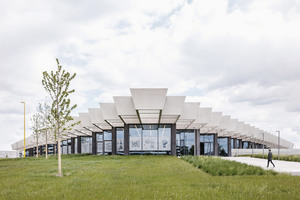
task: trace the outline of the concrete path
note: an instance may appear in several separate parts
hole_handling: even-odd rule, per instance
[[[249,165],[258,166],[262,168],[267,170],[270,169],[275,171],[284,173],[288,173],[292,175],[300,176],[300,162],[294,162],[273,160],[274,165],[275,163],[275,168],[270,162],[269,168],[265,167],[267,166],[267,159],[261,159],[249,157],[220,157],[223,159],[235,161],[248,164]]]

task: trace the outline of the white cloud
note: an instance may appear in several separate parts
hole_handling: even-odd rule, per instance
[[[298,88],[300,71],[299,65],[300,41],[300,5],[298,1],[289,0],[265,1],[254,0],[240,1],[129,1],[121,1],[62,1],[40,2],[34,1],[0,2],[0,22],[1,26],[0,39],[1,78],[0,83],[0,124],[3,130],[0,134],[0,149],[7,150],[12,142],[22,138],[22,105],[18,102],[26,100],[28,107],[28,117],[34,112],[38,101],[42,101],[45,95],[41,82],[43,71],[56,70],[55,58],[59,58],[62,65],[77,76],[71,86],[77,90],[71,101],[79,105],[75,112],[86,112],[88,107],[98,106],[99,101],[111,101],[113,95],[129,95],[129,87],[169,87],[169,95],[189,95],[188,100],[200,100],[202,106],[211,106],[217,110],[271,132],[280,129],[285,137],[297,143],[300,148],[300,137],[295,134],[300,122],[300,109]]]

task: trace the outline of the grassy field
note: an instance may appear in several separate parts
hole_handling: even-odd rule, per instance
[[[205,156],[183,156],[182,159],[192,164],[193,166],[203,170],[204,171],[214,176],[234,176],[255,175],[277,175],[278,173],[272,170],[265,170],[260,167],[253,166],[242,163],[236,162],[234,161],[224,160],[219,157]]]
[[[285,175],[272,175],[268,174],[264,175],[224,176],[213,176],[185,161],[176,157],[166,156],[97,156],[67,155],[62,157],[62,165],[65,176],[61,178],[54,176],[57,169],[57,161],[55,156],[48,159],[42,158],[0,159],[0,199],[95,199],[300,199],[300,177],[296,177]]]

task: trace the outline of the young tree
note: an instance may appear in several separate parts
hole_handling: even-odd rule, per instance
[[[32,125],[31,129],[33,130],[33,136],[36,146],[36,155],[38,159],[39,153],[39,148],[38,150],[40,136],[41,132],[41,117],[40,112],[39,114],[38,112],[34,114],[31,118]]]
[[[50,132],[52,127],[51,124],[50,111],[50,107],[47,103],[46,100],[43,105],[40,102],[38,108],[38,113],[40,114],[41,118],[41,133],[45,133],[44,134],[46,145],[46,160],[48,157],[48,144],[49,132]]]
[[[70,115],[71,111],[77,107],[77,105],[71,105],[71,101],[68,97],[68,95],[76,91],[74,89],[70,90],[69,88],[70,82],[76,77],[76,72],[72,75],[64,70],[62,70],[62,66],[59,63],[58,59],[56,59],[57,63],[57,71],[53,72],[52,70],[50,74],[47,71],[43,72],[43,78],[42,83],[45,89],[49,94],[52,100],[51,112],[51,116],[55,123],[55,128],[54,132],[58,141],[58,145],[60,145],[61,138],[65,131],[70,129],[73,126],[79,122],[71,124],[72,125],[67,125],[69,121],[74,120]],[[60,146],[58,146],[58,176],[63,176],[61,168],[61,151]]]

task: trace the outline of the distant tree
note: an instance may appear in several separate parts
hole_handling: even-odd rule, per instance
[[[49,105],[48,105],[46,101],[45,100],[44,104],[39,103],[38,110],[39,115],[40,113],[41,119],[41,128],[40,130],[43,135],[45,139],[46,145],[46,152],[45,150],[46,156],[46,160],[48,157],[48,144],[49,134],[53,127],[51,123],[51,114],[50,116],[51,109]]]
[[[35,146],[36,144],[36,155],[38,159],[39,153],[38,147],[39,145],[39,141],[41,133],[41,122],[42,118],[39,112],[35,113],[31,118],[32,125],[31,129],[33,130],[32,136],[33,135]]]
[[[74,120],[70,115],[71,111],[77,107],[77,105],[71,105],[71,101],[68,97],[68,95],[76,91],[74,89],[70,90],[69,88],[70,82],[76,77],[76,72],[72,75],[64,70],[62,70],[62,66],[59,63],[58,59],[56,59],[57,63],[57,71],[49,73],[47,71],[43,72],[43,78],[42,83],[45,89],[49,94],[52,100],[51,111],[51,116],[54,122],[54,132],[56,137],[58,141],[58,176],[63,176],[61,168],[61,151],[60,146],[61,138],[65,131],[71,129],[71,127],[78,123],[74,123],[69,126],[67,122]]]

